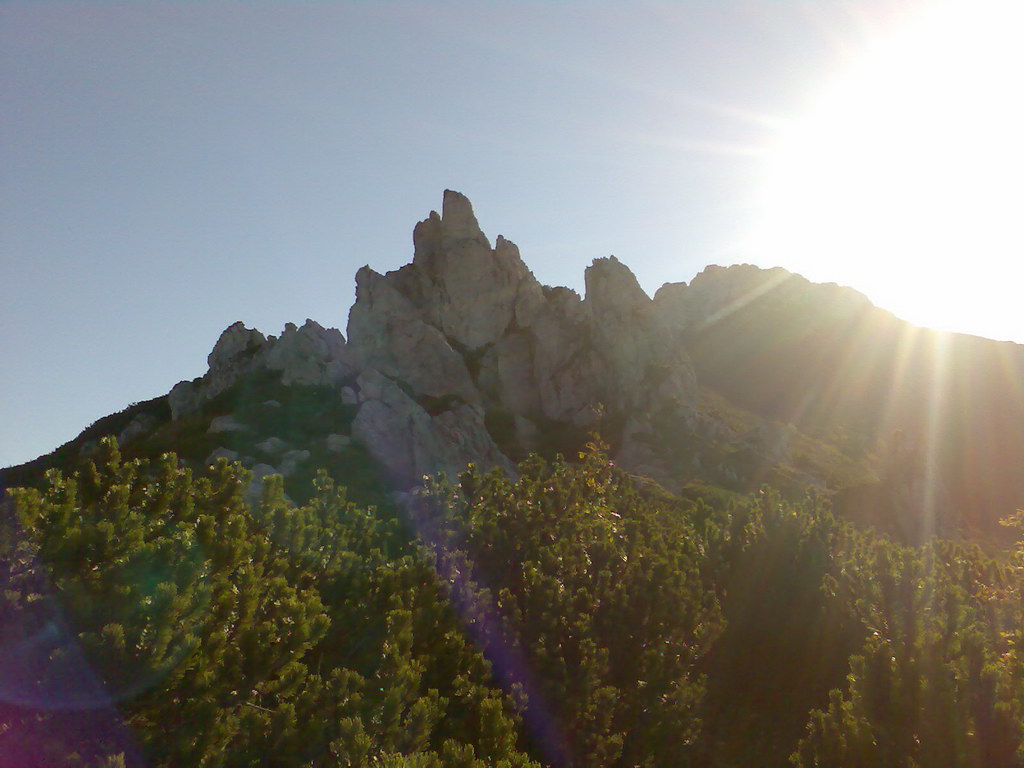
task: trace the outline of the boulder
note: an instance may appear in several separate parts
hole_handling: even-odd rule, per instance
[[[251,468],[252,479],[247,489],[244,497],[246,502],[251,505],[258,505],[262,497],[265,478],[270,475],[280,474],[272,465],[260,463]]]
[[[300,465],[306,462],[310,458],[311,454],[310,450],[298,449],[286,451],[281,458],[279,466],[280,472],[285,476],[289,476],[295,473]]]
[[[229,414],[212,419],[206,434],[214,434],[228,432],[232,432],[247,431],[248,428],[237,420],[233,415]]]
[[[151,414],[142,413],[135,416],[128,426],[118,435],[117,440],[119,446],[123,446],[132,441],[151,433],[159,424],[159,419]]]
[[[288,444],[280,438],[275,436],[271,436],[260,442],[256,443],[256,448],[268,455],[277,456],[283,453],[287,450]]]
[[[480,409],[463,404],[440,413],[432,419],[432,426],[435,430],[437,451],[424,466],[424,474],[443,473],[454,482],[470,461],[486,471],[496,467],[511,476],[515,475],[514,466],[493,441],[487,429]]]
[[[258,463],[252,467],[251,472],[254,480],[260,480],[268,475],[279,474],[278,470],[274,466],[264,463]]]
[[[204,464],[209,465],[215,465],[220,458],[224,458],[229,462],[234,462],[240,460],[240,454],[236,451],[231,450],[224,447],[218,447],[211,452],[206,458]]]
[[[349,436],[335,433],[326,435],[325,443],[328,450],[334,452],[340,452],[348,448],[351,443],[351,439]]]

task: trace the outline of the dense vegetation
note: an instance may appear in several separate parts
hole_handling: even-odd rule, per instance
[[[433,483],[406,511],[354,505],[325,472],[316,476],[302,503],[292,502],[279,481],[266,481],[260,504],[247,505],[248,472],[224,461],[197,477],[170,453],[154,461],[123,459],[110,439],[82,472],[49,471],[44,489],[12,491],[14,513],[0,528],[0,759],[5,766],[387,766],[391,768],[574,766],[1024,766],[1024,547],[997,562],[976,549],[939,541],[911,549],[836,520],[820,498],[789,504],[769,490],[742,500],[672,497],[631,481],[592,444],[577,463],[529,458],[515,480],[469,469],[457,484]]]

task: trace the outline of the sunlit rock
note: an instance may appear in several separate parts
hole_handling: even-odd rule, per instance
[[[301,328],[289,322],[280,337],[267,346],[261,363],[272,370],[280,371],[283,384],[318,385],[334,384],[352,377],[355,371],[343,335],[336,329],[325,329],[313,320],[308,319]]]

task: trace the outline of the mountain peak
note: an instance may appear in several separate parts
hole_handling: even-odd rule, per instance
[[[202,408],[204,403],[259,370],[274,371],[290,382],[348,388],[356,410],[351,437],[368,450],[398,487],[406,487],[432,471],[458,472],[469,461],[513,471],[511,461],[538,447],[543,431],[562,430],[581,436],[607,411],[630,416],[642,432],[650,417],[684,420],[692,418],[696,383],[685,354],[670,334],[662,333],[649,310],[652,304],[629,268],[613,257],[595,259],[586,272],[586,300],[565,289],[545,289],[526,267],[514,242],[499,235],[491,248],[465,195],[447,189],[439,216],[435,211],[415,226],[413,262],[382,275],[365,265],[356,275],[356,300],[350,312],[347,343],[340,333],[309,322],[301,328],[289,325],[278,340],[236,322],[223,333],[210,357],[210,370],[199,382],[178,384],[171,396],[175,418]],[[500,431],[495,429],[497,414],[508,424]],[[628,465],[636,450],[622,453]]]
[[[598,307],[602,310],[613,309],[619,312],[626,310],[635,311],[649,305],[651,300],[640,286],[633,272],[613,255],[605,258],[595,258],[590,266],[585,269],[586,301],[593,307]]]
[[[172,422],[159,427],[160,409],[147,407],[146,419],[118,424],[115,432],[132,441],[155,429],[204,435],[197,460],[233,453],[261,471],[291,471],[310,440],[335,447],[351,445],[370,457],[394,489],[408,489],[436,471],[456,475],[470,462],[512,473],[515,462],[533,451],[577,453],[591,430],[600,430],[621,467],[654,479],[672,491],[691,481],[747,490],[766,479],[847,494],[886,526],[899,518],[864,495],[872,482],[896,484],[908,509],[920,504],[919,472],[906,457],[892,466],[872,466],[895,428],[908,434],[907,445],[926,444],[930,400],[919,395],[946,386],[946,401],[967,402],[988,414],[978,424],[1024,423],[1024,400],[1017,389],[998,386],[1009,370],[1024,372],[1019,346],[993,352],[984,340],[952,341],[945,377],[939,380],[931,336],[885,313],[851,289],[815,284],[782,268],[765,269],[752,265],[708,266],[689,283],[665,284],[651,300],[631,270],[614,256],[595,259],[585,272],[585,298],[568,289],[540,285],[511,240],[499,235],[491,248],[465,195],[446,189],[441,207],[414,226],[412,261],[384,275],[365,265],[356,275],[356,298],[348,317],[347,335],[309,320],[301,327],[289,323],[278,338],[234,322],[220,335],[208,358],[209,370],[198,380],[176,384],[161,406]],[[1013,480],[980,486],[956,467],[993,466],[1024,461],[1024,439],[1014,435],[972,442],[976,456],[946,449],[950,495],[931,494],[976,511],[1024,502],[1024,483]],[[280,422],[296,433],[261,434],[266,419],[229,405],[258,391],[271,409],[296,398],[309,389],[305,408]],[[266,445],[292,444],[288,461],[267,454]],[[846,442],[838,447],[826,443],[837,434]]]
[[[451,190],[445,190],[443,196],[441,223],[441,233],[446,243],[450,244],[463,240],[474,240],[488,242],[477,221],[471,202],[464,194]]]

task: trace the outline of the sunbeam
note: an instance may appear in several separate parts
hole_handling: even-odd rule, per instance
[[[1006,306],[1013,306],[1016,287],[1024,277],[1024,237],[1016,220],[1024,202],[1024,143],[1024,109],[1015,94],[1024,57],[1015,35],[1024,19],[1018,4],[943,2],[924,9],[887,29],[874,29],[863,49],[806,110],[782,127],[767,155],[749,247],[758,259],[787,266],[813,279],[833,280],[855,286],[881,305],[918,324],[995,336],[1007,334]]]

